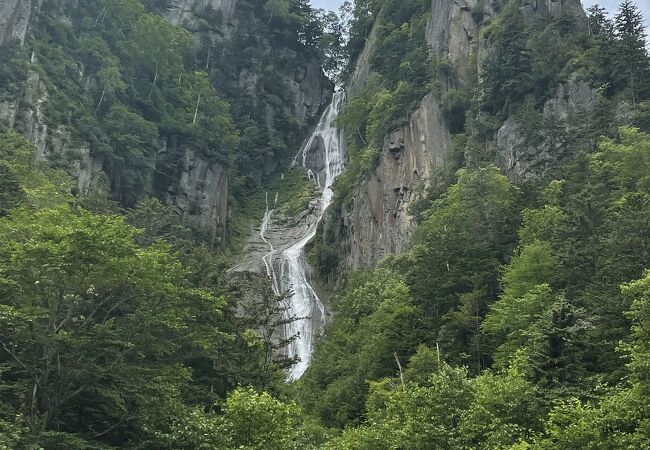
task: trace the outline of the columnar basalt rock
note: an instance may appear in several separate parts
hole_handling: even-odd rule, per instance
[[[433,94],[429,94],[422,102],[419,109],[413,114],[408,125],[396,130],[385,138],[377,167],[367,173],[356,192],[350,209],[345,212],[343,219],[346,228],[349,252],[346,259],[346,265],[352,267],[374,267],[385,256],[402,252],[407,248],[415,223],[409,207],[424,195],[427,181],[437,170],[442,170],[447,166],[450,153],[451,137],[441,112],[439,102]]]

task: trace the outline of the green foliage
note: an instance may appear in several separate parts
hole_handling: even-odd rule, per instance
[[[629,364],[629,368],[632,374],[633,383],[640,389],[643,395],[650,391],[650,381],[648,369],[648,355],[650,352],[650,335],[648,327],[648,322],[650,319],[650,277],[647,272],[641,279],[622,286],[623,294],[627,297],[633,299],[631,308],[628,314],[633,320],[632,332],[634,339],[632,346],[628,348],[631,356],[631,360]]]
[[[11,209],[23,201],[24,197],[24,192],[23,192],[16,176],[12,170],[4,162],[0,162],[0,215],[4,215]]]
[[[442,106],[442,110],[449,127],[449,131],[453,134],[461,133],[464,129],[465,123],[465,115],[471,104],[470,93],[471,95],[470,89],[461,89],[459,90],[452,90],[448,92],[446,97]]]
[[[623,127],[615,139],[603,138],[593,153],[580,156],[563,168],[563,179],[516,188],[492,166],[460,169],[457,181],[431,203],[414,235],[412,248],[403,255],[388,258],[379,269],[355,274],[335,299],[335,318],[317,347],[312,366],[300,382],[300,398],[326,425],[354,425],[326,444],[330,448],[646,448],[649,412],[644,401],[649,386],[645,300],[648,277],[641,272],[650,263],[644,237],[648,235],[647,136],[637,129]],[[388,298],[406,298],[422,320],[398,321],[400,334],[385,334],[393,325],[386,322]],[[476,377],[469,378],[466,371],[444,387],[450,364],[466,367]],[[365,333],[367,325],[382,313],[381,327],[372,334]],[[392,370],[377,370],[373,360]]]
[[[0,252],[3,306],[1,314],[4,332],[1,338],[7,363],[11,361],[5,376],[12,374],[12,389],[18,397],[29,394],[29,404],[14,403],[15,411],[25,414],[32,431],[43,431],[59,421],[65,421],[71,429],[83,430],[89,422],[105,429],[107,438],[131,429],[134,410],[146,418],[151,396],[160,397],[162,418],[179,402],[178,393],[165,396],[162,390],[177,389],[188,380],[187,370],[173,364],[170,357],[180,362],[185,358],[178,353],[183,346],[194,352],[215,348],[221,339],[219,331],[197,322],[189,309],[199,307],[217,319],[223,303],[206,292],[186,286],[184,270],[163,244],[142,251],[134,244],[135,230],[125,225],[123,218],[95,215],[61,206],[36,212],[15,211],[0,224],[4,245]],[[75,405],[86,405],[82,423]],[[156,367],[163,360],[167,367]]]
[[[345,130],[349,163],[344,174],[338,178],[335,187],[337,203],[333,208],[338,209],[351,201],[352,191],[366,171],[376,163],[382,150],[384,137],[391,131],[409,122],[410,115],[429,91],[432,74],[429,53],[426,49],[424,33],[427,21],[425,1],[413,0],[402,2],[388,0],[355,2],[350,30],[349,46],[354,46],[362,30],[378,19],[372,35],[373,47],[369,67],[376,74],[370,76],[361,89],[345,106],[338,119],[338,124]],[[351,61],[357,56],[354,49]],[[364,35],[369,32],[368,28],[363,31]]]
[[[196,39],[152,12],[163,4],[150,0],[79,1],[64,21],[47,1],[27,47],[37,56],[30,64],[26,52],[3,48],[0,60],[3,95],[19,92],[28,66],[48,85],[47,122],[71,128],[73,141],[89,142],[93,156],[103,156],[117,199],[130,208],[123,217],[110,201],[76,199],[68,176],[33,160],[33,146],[13,132],[0,134],[0,448],[284,449],[559,448],[646,448],[650,431],[650,335],[649,225],[650,221],[650,140],[641,130],[625,126],[614,132],[618,119],[646,126],[648,63],[638,11],[626,0],[613,22],[598,8],[591,9],[588,36],[566,17],[526,19],[517,0],[494,6],[501,12],[482,33],[490,41],[481,79],[459,86],[447,57],[430,58],[424,42],[427,1],[358,1],[346,7],[352,15],[347,53],[354,59],[374,23],[371,77],[338,118],[349,142],[347,171],[335,185],[338,205],[330,211],[330,226],[314,245],[314,260],[323,274],[335,275],[343,252],[335,245],[343,206],[351,201],[358,180],[377,162],[386,134],[405,123],[425,93],[443,93],[442,111],[454,135],[455,158],[466,165],[452,182],[431,183],[430,195],[416,208],[420,221],[409,252],[386,260],[380,268],[351,274],[332,302],[334,317],[317,346],[312,365],[294,388],[301,406],[285,398],[283,367],[288,363],[273,355],[280,345],[269,338],[282,323],[283,299],[269,294],[264,300],[262,317],[245,317],[239,294],[227,285],[226,260],[200,245],[171,208],[145,194],[167,188],[180,171],[182,148],[228,167],[235,195],[249,216],[258,218],[267,200],[290,217],[307,208],[314,188],[302,171],[293,170],[282,178],[269,174],[269,160],[283,164],[300,141],[300,128],[286,106],[290,100],[285,80],[293,80],[300,61],[326,57],[334,74],[343,55],[335,49],[344,34],[336,17],[319,15],[303,0],[238,3],[238,31],[230,42],[214,38],[223,17],[212,9],[197,6]],[[489,164],[488,142],[507,115],[521,128],[526,147],[560,148],[577,156],[555,173],[559,180],[515,185]],[[597,106],[569,125],[541,113],[542,105],[569,75],[599,88]],[[487,21],[480,1],[470,12],[476,20]],[[617,102],[621,106],[623,120],[612,112]]]
[[[230,395],[224,407],[224,419],[226,426],[226,431],[231,437],[233,443],[232,448],[261,449],[285,449],[316,448],[322,438],[321,431],[307,421],[303,422],[300,410],[295,403],[284,403],[273,398],[266,393],[259,394],[250,389],[237,389]]]
[[[538,285],[546,283],[551,284],[555,281],[555,274],[557,270],[558,261],[553,255],[550,245],[546,243],[537,241],[520,249],[520,251],[510,263],[505,271],[501,280],[504,296],[518,297],[528,292]]]
[[[21,92],[23,82],[27,72],[27,58],[24,50],[19,48],[18,43],[5,43],[0,49],[0,98],[7,96],[11,98],[17,95]]]
[[[394,374],[396,369],[394,353],[405,359],[415,351],[414,340],[420,329],[420,310],[411,304],[408,289],[397,275],[386,270],[375,272],[359,273],[350,280],[346,294],[339,299],[334,306],[338,318],[326,331],[327,338],[318,347],[318,356],[300,381],[300,398],[306,409],[313,411],[328,426],[341,426],[351,420],[356,420],[361,415],[368,386],[364,381]]]
[[[517,363],[520,355],[518,351],[529,348],[535,331],[540,324],[540,320],[554,302],[555,298],[547,284],[542,284],[526,292],[519,297],[510,297],[505,295],[493,304],[482,325],[482,329],[485,333],[495,335],[498,346],[494,354],[495,363],[497,367],[506,367],[511,363]]]
[[[539,427],[539,407],[536,397],[536,387],[515,371],[501,374],[484,373],[472,381],[473,395],[467,411],[462,418],[460,429],[466,448],[486,449],[501,448],[507,448],[532,435]]]
[[[427,386],[411,386],[398,388],[381,395],[385,396],[379,408],[370,408],[368,412],[369,422],[365,427],[345,430],[341,436],[331,441],[326,448],[364,449],[397,448],[413,449],[428,448],[457,448],[459,444],[458,426],[471,397],[471,389],[465,370],[452,368],[445,365],[430,377]]]
[[[160,15],[145,12],[141,2],[133,0],[105,0],[101,2],[79,2],[68,14],[73,20],[65,22],[46,8],[29,45],[36,57],[29,68],[37,72],[47,88],[49,101],[45,103],[46,121],[52,129],[62,125],[71,132],[73,141],[81,141],[90,145],[91,155],[102,159],[116,198],[124,205],[132,206],[155,186],[168,186],[171,178],[178,176],[180,155],[176,152],[179,145],[196,149],[207,159],[231,167],[238,144],[238,133],[230,113],[230,107],[216,91],[207,74],[198,70],[189,33],[182,28],[173,26]],[[172,147],[163,157],[163,161],[156,161],[160,148],[167,144]],[[61,167],[68,167],[70,161],[57,161]],[[152,171],[154,162],[159,170]]]
[[[38,207],[58,205],[70,199],[71,181],[63,172],[51,168],[42,161],[34,161],[35,150],[33,144],[22,136],[14,132],[8,132],[0,134],[0,166],[8,176],[0,181],[0,196],[3,202],[4,213],[13,207],[23,204]]]
[[[647,84],[650,79],[650,67],[648,63],[649,56],[646,44],[646,35],[642,16],[636,4],[630,0],[623,0],[615,17],[613,26],[616,38],[616,55],[613,73],[615,80],[630,90],[632,103],[636,103],[639,94],[646,96],[650,94]]]
[[[273,390],[283,383],[281,368],[264,361],[264,348],[259,348],[246,336],[249,325],[233,314],[234,305],[217,293],[226,291],[224,279],[225,266],[218,256],[191,241],[192,234],[179,224],[177,215],[157,200],[148,199],[129,212],[129,219],[142,230],[127,225],[125,216],[101,215],[82,210],[70,192],[68,177],[34,162],[32,145],[15,133],[0,134],[0,166],[12,176],[2,179],[9,203],[0,220],[0,369],[0,448],[99,449],[132,446],[142,448],[225,448],[220,436],[245,416],[241,414],[230,421],[216,414],[215,403],[241,382]],[[258,410],[257,428],[275,429],[282,420],[290,420],[295,433],[277,441],[275,448],[286,448],[285,442],[317,442],[323,431],[298,419],[282,410],[283,405],[263,393]],[[230,431],[232,448],[240,448],[245,442]],[[266,414],[274,401],[278,411]],[[273,443],[269,434],[259,439]]]
[[[496,41],[496,47],[490,56],[485,60],[485,76],[484,80],[485,94],[484,104],[488,110],[494,113],[509,107],[511,103],[521,100],[524,94],[528,91],[531,68],[531,60],[530,53],[526,46],[526,41],[529,33],[525,26],[523,16],[514,6],[514,2],[509,2],[513,6],[499,16],[499,21],[495,22],[484,35]]]
[[[278,192],[278,199],[276,205],[281,207],[288,217],[294,217],[308,209],[310,201],[313,197],[315,189],[314,183],[310,181],[303,169],[298,168],[288,172],[275,183],[270,186],[270,193]]]
[[[622,126],[619,130],[619,138],[615,141],[611,139],[605,139],[600,142],[598,151],[591,156],[590,163],[590,169],[600,176],[606,177],[613,183],[613,187],[627,191],[633,191],[650,192],[650,178],[648,174],[650,167],[650,141],[647,135],[634,128]]]
[[[623,294],[634,299],[628,315],[636,322],[633,331],[634,342],[623,347],[632,358],[628,366],[630,382],[627,386],[610,390],[598,398],[596,402],[583,403],[575,399],[561,402],[551,410],[546,420],[543,435],[535,439],[531,448],[550,449],[577,448],[647,448],[648,426],[650,415],[645,397],[648,391],[647,362],[648,335],[644,325],[648,316],[647,311],[648,276],[622,286]]]
[[[415,245],[408,256],[396,258],[394,263],[407,273],[407,279],[414,295],[430,317],[435,333],[442,333],[439,337],[445,358],[470,358],[477,364],[483,364],[483,355],[478,342],[478,325],[487,305],[496,297],[498,291],[497,276],[499,266],[512,247],[517,218],[515,214],[516,191],[494,166],[472,170],[461,169],[458,173],[458,181],[439,199],[433,202],[432,206],[426,214],[428,218],[421,224],[414,239]],[[457,329],[459,333],[450,334],[450,329]]]

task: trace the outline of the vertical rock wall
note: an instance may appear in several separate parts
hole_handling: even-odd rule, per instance
[[[418,110],[412,115],[409,125],[394,131],[384,139],[381,155],[377,167],[367,173],[355,193],[351,207],[343,216],[343,222],[346,230],[347,246],[350,250],[347,255],[346,265],[350,267],[374,267],[386,255],[399,253],[406,250],[415,224],[413,216],[409,213],[409,207],[424,195],[427,182],[436,171],[446,167],[450,153],[450,134],[443,119],[438,100],[433,94],[429,94],[423,100]]]
[[[151,171],[142,175],[149,193],[157,195],[175,207],[186,225],[191,226],[213,243],[224,243],[228,214],[228,178],[223,166],[209,161],[192,148],[182,148],[183,144],[162,139],[159,152],[148,161]],[[36,144],[36,158],[48,160],[67,169],[77,180],[77,191],[85,195],[94,188],[103,177],[103,159],[92,156],[90,144],[76,141],[65,127],[47,122],[44,111],[48,98],[48,87],[36,71],[30,71],[26,76],[21,95],[0,96],[0,124],[23,134]],[[193,33],[198,42],[208,37],[215,49],[234,37],[238,26],[238,17],[245,13],[238,10],[238,0],[167,0],[158,4],[162,14],[173,24],[185,27]],[[291,112],[304,131],[329,101],[332,89],[317,60],[305,61],[283,80],[289,100],[278,106]],[[31,0],[0,0],[0,47],[16,40],[20,44],[24,43],[32,18],[39,13],[33,10],[42,3]],[[173,162],[178,168],[176,176],[169,184],[153,186],[153,176],[159,163],[171,154],[182,155],[182,161]],[[257,94],[257,77],[255,73],[241,73],[239,79],[243,92],[249,91],[253,99]],[[73,6],[65,0],[49,0],[58,14],[65,15]],[[205,20],[212,20],[210,35],[200,34]],[[275,112],[270,109],[267,113],[267,126],[274,127]],[[270,161],[269,171],[273,170],[275,161]],[[254,23],[257,18],[245,16]],[[171,146],[175,146],[172,152],[166,152]],[[95,83],[91,76],[87,82]],[[260,36],[261,42],[267,37]]]
[[[441,111],[441,104],[448,89],[455,89],[468,82],[473,72],[481,73],[481,61],[490,50],[488,42],[481,42],[480,31],[497,16],[497,3],[493,0],[431,0],[430,16],[426,27],[425,40],[433,57],[447,59],[455,72],[441,92],[427,95],[413,114],[409,124],[394,131],[385,138],[377,166],[366,173],[355,191],[352,204],[341,208],[340,214],[331,215],[325,226],[331,234],[337,237],[337,244],[343,251],[342,265],[351,268],[375,267],[384,256],[406,251],[416,221],[409,211],[409,206],[424,195],[429,176],[448,167],[451,161],[451,135]],[[514,120],[508,118],[494,138],[497,149],[497,163],[511,179],[517,179],[540,176],[567,156],[560,143],[542,145],[532,148],[526,146]],[[595,93],[586,83],[569,81],[558,89],[555,97],[547,101],[544,110],[544,117],[558,119],[566,131],[570,133],[570,121],[577,111],[590,108],[594,104]],[[531,21],[543,16],[559,17],[565,14],[575,17],[577,27],[586,29],[586,17],[579,0],[524,0],[520,9],[525,18]],[[377,45],[374,29],[360,55],[347,87],[349,96],[353,97],[361,90],[371,71],[369,62]]]
[[[0,3],[0,47],[12,41],[16,41],[24,43],[30,21],[32,10],[32,0],[2,0]]]

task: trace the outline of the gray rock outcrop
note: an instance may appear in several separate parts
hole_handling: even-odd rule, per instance
[[[319,64],[316,60],[310,60],[297,68],[294,79],[290,81],[291,90],[294,98],[294,114],[301,125],[305,125],[312,119],[318,116],[319,112],[328,105],[332,97],[333,87],[329,81],[325,76]]]
[[[432,12],[427,23],[425,38],[432,54],[449,59],[457,74],[458,82],[463,83],[468,82],[472,68],[470,54],[476,50],[479,40],[479,26],[476,22],[472,12],[477,6],[475,0],[431,0],[431,7]]]
[[[516,118],[512,117],[507,119],[498,131],[497,136],[497,162],[509,178],[514,180],[540,177],[545,175],[559,163],[566,160],[570,155],[569,150],[565,144],[565,137],[572,132],[576,122],[593,108],[596,100],[596,91],[583,81],[568,80],[557,88],[555,96],[545,102],[540,122],[530,138],[530,130],[525,134]]]
[[[418,110],[413,114],[409,125],[396,130],[385,138],[377,167],[367,173],[354,195],[352,206],[343,215],[348,252],[345,263],[349,267],[374,267],[387,255],[399,253],[406,250],[415,224],[414,218],[408,208],[425,194],[426,184],[433,174],[447,166],[451,147],[450,134],[442,116],[438,102],[433,94],[429,94],[423,100]]]
[[[336,245],[344,254],[340,259],[343,268],[375,267],[384,256],[405,251],[415,226],[415,219],[409,211],[409,206],[424,195],[430,177],[438,172],[449,168],[451,157],[451,136],[441,111],[440,105],[448,90],[461,87],[470,80],[472,73],[481,74],[481,62],[490,51],[490,42],[481,39],[481,30],[490,24],[497,14],[497,3],[493,0],[432,0],[425,35],[426,42],[433,57],[448,61],[454,71],[439,92],[427,95],[411,118],[409,125],[395,130],[385,138],[377,166],[367,172],[354,192],[351,205],[343,205],[337,214],[330,214],[325,225],[328,236],[335,236]],[[513,117],[505,121],[495,137],[492,145],[497,147],[497,163],[509,177],[515,179],[541,176],[567,156],[561,139],[553,136],[536,146],[525,145],[525,140]],[[558,123],[564,133],[570,133],[572,119],[593,105],[595,93],[585,82],[568,81],[559,87],[554,97],[546,102],[543,115],[546,121]],[[533,21],[540,17],[573,16],[578,29],[586,29],[586,16],[579,0],[525,0],[520,9],[525,20]],[[349,99],[360,92],[371,73],[370,61],[377,46],[376,25],[357,60],[355,68],[346,86]]]
[[[195,20],[195,15],[197,11],[203,11],[209,8],[214,11],[220,13],[223,21],[222,26],[227,29],[235,26],[234,20],[235,14],[236,0],[168,0],[166,8],[166,16],[171,23],[175,25],[188,25],[187,22],[191,22]]]
[[[524,0],[520,9],[523,14],[524,18],[530,21],[534,20],[539,17],[549,16],[553,18],[572,17],[575,21],[576,27],[583,31],[587,31],[587,18],[580,0]]]
[[[184,223],[206,235],[208,241],[216,244],[222,243],[225,236],[225,230],[228,213],[228,183],[227,174],[220,164],[207,162],[201,155],[187,148],[184,153],[183,166],[178,184],[174,186],[170,186],[167,195],[167,202],[177,208],[178,213],[182,218]]]
[[[32,11],[32,0],[3,0],[0,3],[0,47],[12,41],[17,41],[22,45],[25,39],[29,25]]]

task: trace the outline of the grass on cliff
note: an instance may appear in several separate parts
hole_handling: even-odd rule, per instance
[[[234,215],[232,225],[233,229],[231,241],[234,255],[238,253],[244,246],[249,238],[252,225],[262,220],[266,206],[266,197],[268,192],[268,200],[269,208],[274,209],[288,218],[294,217],[307,209],[316,189],[314,184],[310,181],[304,168],[296,167],[284,172],[274,174],[264,186],[257,190],[241,203],[238,208],[238,213]],[[275,200],[277,192],[277,203]]]

